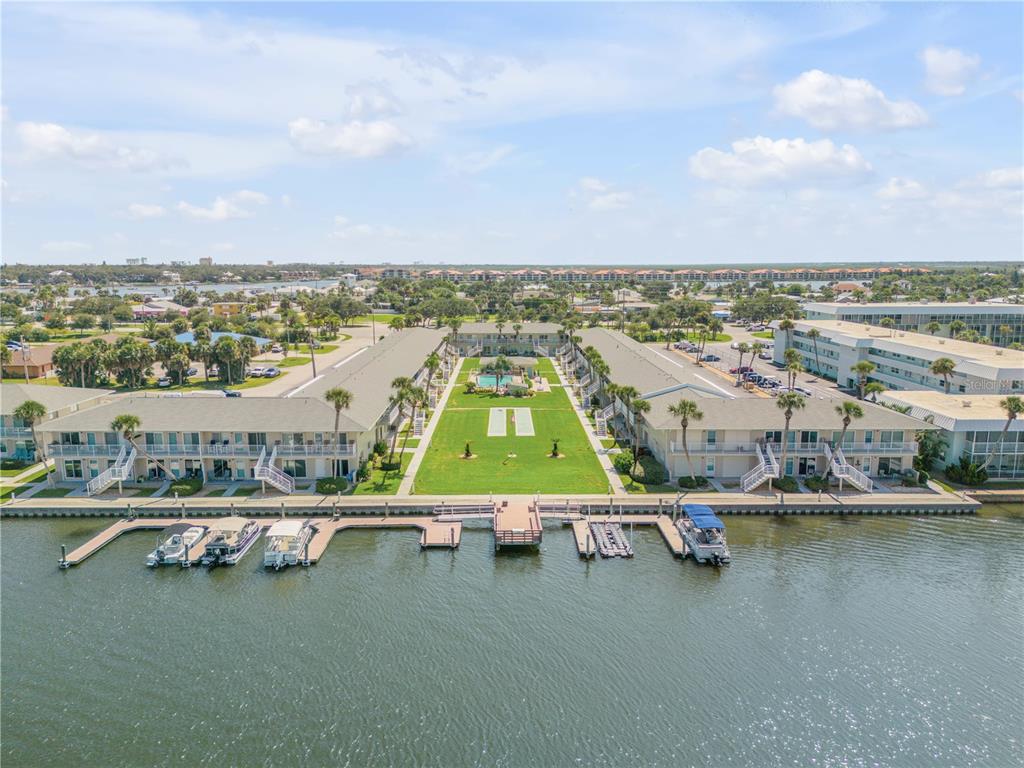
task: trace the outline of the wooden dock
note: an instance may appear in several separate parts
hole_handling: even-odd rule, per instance
[[[584,519],[570,521],[578,554],[582,558],[589,559],[595,556],[596,550],[596,544],[588,523]]]
[[[603,522],[591,522],[589,528],[596,542],[597,549],[602,557],[620,557],[629,558],[633,557],[633,549],[626,537],[621,524],[617,522],[605,521]]]
[[[63,568],[77,565],[125,533],[143,530],[161,530],[175,523],[184,523],[209,527],[215,524],[219,518],[176,519],[170,518],[126,518],[116,522],[70,552],[59,561],[59,565]],[[207,535],[189,551],[189,564],[195,564],[205,551]]]
[[[666,516],[659,516],[656,520],[655,524],[670,550],[676,557],[685,558],[688,553],[688,548],[679,530],[670,517]]]
[[[496,551],[503,547],[518,547],[539,545],[542,539],[542,526],[540,516],[535,506],[527,502],[513,502],[497,506],[493,517],[494,537],[494,545]]]

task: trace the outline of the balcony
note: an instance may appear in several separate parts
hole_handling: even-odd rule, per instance
[[[879,455],[906,454],[917,455],[917,444],[913,442],[859,443],[845,442],[840,446],[845,453]],[[757,454],[753,443],[745,444],[690,445],[690,455],[748,455],[756,458]],[[814,442],[805,442],[791,443],[786,449],[787,455],[817,455],[823,453],[822,440]],[[674,454],[684,454],[682,443],[672,441],[670,445],[670,452]],[[783,449],[781,443],[773,442],[769,444],[776,455],[781,455]],[[1024,444],[1022,444],[1020,452],[1024,452]]]
[[[1020,455],[1024,454],[1024,442],[1012,442],[1007,440],[1000,443],[990,442],[985,442],[965,443],[964,449],[964,453],[969,453],[976,457],[986,457],[995,447],[995,452],[996,456],[1005,455]]]
[[[229,443],[225,444],[216,444],[140,445],[139,455],[146,455],[158,458],[242,457],[257,458],[265,446]],[[347,458],[355,457],[357,450],[355,444],[339,445],[336,454],[331,444],[310,444],[308,445],[277,445],[277,456],[282,457],[313,457],[317,456]],[[76,445],[52,443],[47,448],[47,455],[55,457],[116,457],[121,448],[120,444],[114,445]]]
[[[117,456],[121,449],[121,444],[109,445],[82,445],[51,443],[46,448],[47,455],[53,457],[108,457],[112,458]]]
[[[32,432],[30,428],[24,427],[0,427],[0,439],[18,439],[31,438]]]

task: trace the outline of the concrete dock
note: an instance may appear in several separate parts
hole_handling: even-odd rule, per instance
[[[494,545],[496,551],[503,547],[518,547],[539,545],[542,539],[542,524],[536,505],[526,502],[508,502],[497,506],[493,517],[494,537]]]
[[[77,565],[125,533],[143,530],[161,530],[173,524],[183,522],[192,525],[213,526],[219,518],[174,519],[167,518],[129,518],[119,520],[67,554],[60,562],[61,568]],[[205,551],[208,534],[189,551],[189,564],[195,564]]]
[[[589,559],[594,557],[596,550],[596,544],[588,523],[584,520],[572,520],[571,524],[577,551],[581,558]]]
[[[666,516],[660,516],[656,519],[655,524],[662,536],[671,552],[677,557],[684,558],[688,553],[688,548],[679,530],[670,517]]]

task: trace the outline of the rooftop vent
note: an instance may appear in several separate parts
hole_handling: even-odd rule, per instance
[[[945,344],[945,340],[943,339],[939,339],[938,342],[940,345],[944,345]]]
[[[999,349],[995,350],[995,355],[998,356],[1002,356],[1003,354],[1003,350]]]
[[[963,400],[961,405],[965,408],[970,408],[972,403],[968,400]]]

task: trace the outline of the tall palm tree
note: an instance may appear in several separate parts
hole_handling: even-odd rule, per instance
[[[113,419],[110,426],[111,431],[121,433],[125,440],[142,456],[147,459],[151,459],[163,472],[166,479],[173,479],[175,476],[167,466],[148,453],[136,443],[137,433],[141,427],[141,419],[133,414],[120,414]]]
[[[967,329],[967,324],[963,320],[957,319],[950,322],[950,337],[956,338],[960,334]]]
[[[838,439],[835,443],[836,448],[841,448],[849,427],[853,420],[862,418],[864,414],[863,408],[857,403],[853,401],[843,401],[841,405],[837,405],[834,409],[836,414],[840,416],[842,424],[842,430]],[[828,477],[832,466],[828,466],[823,476]]]
[[[354,395],[349,391],[341,387],[333,387],[324,393],[325,400],[332,404],[335,410],[334,429],[334,449],[333,468],[332,475],[336,477],[339,475],[340,462],[338,456],[338,447],[340,438],[339,431],[339,424],[341,412],[350,408],[354,399]]]
[[[877,402],[877,394],[884,392],[887,388],[883,383],[875,381],[877,382],[868,382],[864,388],[865,397],[870,396],[872,402]]]
[[[783,318],[778,324],[778,330],[783,331],[785,335],[786,342],[788,343],[789,339],[789,334],[795,327],[794,322],[789,318]]]
[[[941,324],[936,321],[931,321],[926,325],[926,329],[930,335],[934,336],[941,328]]]
[[[633,463],[631,474],[635,476],[640,457],[640,447],[639,442],[640,422],[643,418],[643,414],[650,412],[651,408],[650,402],[638,397],[634,397],[631,402],[630,408],[633,418]]]
[[[933,361],[930,367],[930,372],[935,375],[941,376],[944,382],[945,394],[950,394],[950,378],[956,367],[956,362],[950,358],[944,357],[940,357]]]
[[[786,462],[788,450],[788,435],[791,421],[794,411],[805,408],[806,400],[804,396],[795,392],[785,392],[778,396],[776,403],[777,407],[784,412],[785,423],[782,438],[783,443],[780,461],[780,471],[784,477],[786,473]]]
[[[389,399],[389,404],[398,410],[398,417],[396,427],[393,433],[391,443],[388,464],[393,463],[393,458],[396,447],[399,429],[401,425],[405,406],[410,402],[410,391],[414,386],[413,381],[410,377],[401,376],[392,380],[391,384],[392,394]]]
[[[821,375],[820,362],[818,348],[818,340],[821,335],[820,331],[816,328],[812,328],[807,331],[806,337],[812,339],[813,346],[813,350],[815,361],[815,376],[818,377]]]
[[[1020,396],[1012,395],[1001,400],[999,404],[1006,414],[1007,419],[998,439],[993,445],[980,469],[986,469],[989,464],[994,460],[997,449],[1002,442],[1012,423],[1016,418],[1024,412],[1024,400]]]
[[[53,483],[46,460],[45,449],[40,444],[37,437],[36,426],[47,414],[45,406],[35,400],[26,400],[16,407],[13,412],[14,418],[28,425],[33,443],[33,451],[42,461],[49,486]]]
[[[677,403],[669,406],[669,413],[679,419],[682,432],[682,439],[683,447],[691,480],[695,481],[695,477],[687,441],[687,431],[689,426],[690,420],[699,421],[703,419],[703,413],[699,408],[696,402],[688,399],[682,399]]]
[[[894,331],[895,323],[894,319],[890,317],[884,317],[879,321],[879,325],[884,328],[888,329],[890,333],[890,337],[894,336]]]
[[[432,385],[433,380],[437,372],[441,366],[441,360],[436,351],[429,354],[424,363],[424,367],[428,370],[428,387]]]
[[[859,392],[859,399],[863,400],[865,395],[865,387],[867,383],[867,378],[876,368],[875,364],[866,360],[861,360],[854,364],[851,369],[857,376]]]
[[[789,388],[792,389],[796,386],[798,375],[805,370],[805,368],[798,358],[787,363],[786,368]]]
[[[412,426],[415,421],[416,415],[418,408],[425,406],[427,401],[427,392],[421,387],[414,386],[409,388],[408,393],[408,401],[412,408],[410,418],[410,428],[406,433],[403,442],[402,450],[400,456],[404,456],[409,438],[412,431]]]
[[[745,342],[740,342],[738,346],[739,359],[737,367],[737,373],[736,384],[739,385],[742,380],[743,373],[742,369],[743,365],[742,366],[744,356],[750,351],[750,346]]]

